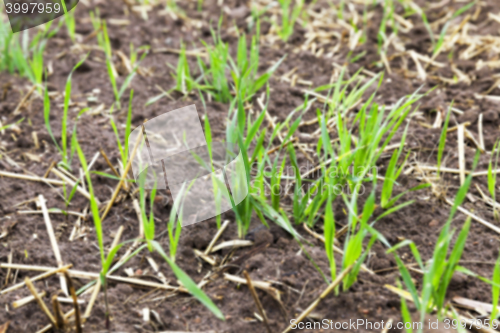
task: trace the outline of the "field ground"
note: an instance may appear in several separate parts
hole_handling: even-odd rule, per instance
[[[445,318],[454,310],[464,318],[489,318],[500,285],[499,248],[500,221],[495,215],[500,189],[495,181],[495,143],[500,137],[500,89],[499,84],[500,4],[491,0],[469,3],[462,1],[306,1],[285,43],[282,10],[277,1],[249,0],[164,2],[104,1],[81,0],[74,13],[75,28],[73,37],[64,18],[57,19],[50,29],[59,29],[47,40],[43,53],[43,81],[4,67],[0,75],[0,126],[16,124],[0,131],[0,281],[5,289],[43,272],[34,270],[35,266],[58,267],[38,198],[43,195],[64,265],[72,264],[71,280],[80,294],[82,316],[91,301],[94,287],[85,286],[102,270],[100,247],[88,197],[77,191],[67,205],[64,201],[73,187],[15,178],[11,174],[43,177],[50,168],[58,168],[46,178],[59,180],[62,155],[47,129],[44,114],[45,90],[50,104],[49,122],[57,143],[66,138],[69,152],[73,129],[88,163],[101,149],[121,176],[124,166],[110,118],[123,139],[130,102],[132,130],[154,116],[195,103],[203,126],[207,116],[213,140],[226,140],[228,123],[238,111],[254,125],[263,111],[266,115],[248,147],[248,158],[258,148],[249,178],[258,180],[259,166],[265,165],[265,183],[289,190],[267,199],[263,211],[243,217],[231,211],[222,214],[221,221],[230,221],[216,244],[241,238],[252,242],[250,246],[224,248],[202,256],[217,232],[218,222],[215,218],[182,228],[174,262],[196,282],[226,318],[224,322],[180,286],[179,278],[161,255],[146,248],[110,275],[152,282],[152,286],[106,279],[111,332],[267,332],[242,271],[246,270],[254,283],[266,281],[268,287],[256,288],[271,332],[283,332],[350,263],[364,263],[355,282],[345,290],[332,291],[309,313],[304,323],[365,319],[372,322],[409,320],[396,287],[408,291],[413,283],[419,296],[424,295],[423,274],[434,274],[433,286],[445,295],[445,311],[438,315],[432,308],[439,305],[431,300],[426,319]],[[297,176],[290,173],[292,145],[306,193],[329,169],[328,159],[359,152],[366,148],[357,144],[364,137],[357,118],[375,103],[387,113],[398,109],[400,98],[421,94],[402,111],[411,110],[375,161],[366,157],[363,191],[356,197],[347,189],[358,181],[350,163],[336,165],[343,182],[343,192],[298,215],[294,212]],[[260,30],[258,74],[278,64],[267,82],[252,96],[242,101],[234,86],[229,61],[222,70],[230,84],[229,100],[220,97],[211,53],[212,34],[219,34],[234,60],[244,32],[249,48],[257,26]],[[141,195],[129,181],[102,222],[102,244],[107,255],[120,229],[122,242],[140,238],[141,207],[134,206]],[[39,332],[50,322],[35,300],[15,309],[12,303],[32,295],[27,287],[0,294],[0,326],[0,332]],[[103,212],[119,182],[101,152],[90,169],[93,191]],[[169,189],[157,191],[153,204],[155,239],[170,255],[171,242],[167,228],[173,201]],[[394,152],[401,151],[396,168],[403,166],[394,186],[394,196],[424,183],[431,186],[406,193],[391,207],[401,208],[376,220],[392,208],[381,203]],[[105,297],[100,291],[83,326],[83,332],[107,331]],[[65,297],[57,274],[33,283],[47,305],[53,295]],[[447,223],[455,198],[473,165],[477,149],[481,152],[467,192],[456,215]],[[76,151],[66,171],[89,191]],[[468,216],[472,216],[463,251],[457,258],[449,256],[455,243],[460,247],[460,234]],[[425,267],[420,267],[409,245],[388,254],[388,247],[410,239],[417,247]],[[118,91],[130,73],[135,74],[117,100],[106,63],[116,70]],[[441,230],[449,228],[449,254],[437,255]],[[103,26],[96,28],[94,16],[106,21],[111,51],[102,50]],[[72,73],[70,99],[65,102],[66,81],[74,66],[86,55],[86,61]],[[420,310],[409,293],[408,313],[418,321]],[[68,111],[68,136],[60,134],[65,106]],[[353,137],[341,137],[341,118]],[[113,264],[130,248],[130,241],[119,250]],[[184,60],[189,72],[183,81],[179,65]],[[346,332],[334,329],[302,329],[306,332]],[[363,214],[373,192],[376,205]],[[64,314],[73,309],[73,304],[60,302]],[[432,258],[448,271],[432,270]],[[63,330],[74,331],[75,324],[71,317]],[[365,327],[348,332],[383,332]],[[284,162],[285,172],[269,178]],[[7,52],[3,48],[1,65],[5,66]],[[444,127],[445,149],[439,149]],[[493,282],[465,273],[466,269]],[[39,28],[28,30],[32,40]],[[297,234],[282,226],[285,220]],[[333,259],[326,254],[337,246]],[[281,217],[269,213],[271,205]],[[358,207],[348,206],[353,197]]]

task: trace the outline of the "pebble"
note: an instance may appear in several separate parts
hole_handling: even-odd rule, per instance
[[[498,120],[499,116],[498,112],[494,110],[490,110],[483,113],[483,120],[486,122],[495,122]]]
[[[260,230],[256,232],[255,235],[254,241],[256,245],[259,244],[270,244],[273,242],[274,238],[272,234],[267,230]]]

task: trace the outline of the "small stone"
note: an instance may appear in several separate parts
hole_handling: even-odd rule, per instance
[[[248,271],[253,271],[253,270],[261,268],[266,259],[262,253],[260,253],[250,258],[245,265],[245,269]]]
[[[453,275],[449,285],[449,289],[452,290],[457,290],[462,289],[465,285],[467,281],[467,275],[466,275],[463,273],[459,272],[455,272]]]
[[[276,243],[279,248],[285,248],[289,245],[290,241],[287,239],[283,237],[280,237],[277,242],[278,243]]]
[[[296,255],[294,254],[289,256],[282,262],[281,269],[286,272],[298,272],[305,262],[305,258],[300,255]]]
[[[285,277],[281,280],[286,284],[287,284],[292,287],[295,287],[297,284],[297,280],[295,276],[296,275],[290,275]]]
[[[126,284],[118,284],[116,288],[115,288],[119,294],[124,295],[128,295],[133,293],[134,291],[134,290],[130,285]]]
[[[478,116],[479,113],[477,109],[470,109],[466,111],[461,115],[460,114],[459,121],[461,123],[470,122],[472,125],[477,120]]]
[[[229,14],[230,16],[236,19],[244,18],[248,16],[250,14],[250,10],[245,6],[241,6],[231,10]]]
[[[430,227],[434,227],[439,225],[439,221],[435,219],[434,219],[428,224]]]
[[[383,270],[387,269],[391,267],[391,263],[389,259],[384,257],[378,257],[378,255],[372,258],[371,265],[371,269],[374,271]]]
[[[260,230],[256,232],[254,240],[256,245],[259,244],[269,244],[273,243],[274,238],[272,234],[267,230]]]
[[[497,111],[493,110],[490,110],[483,113],[483,120],[486,122],[491,122],[493,123],[497,121],[499,117],[499,115]]]
[[[197,233],[193,238],[193,244],[194,248],[199,249],[205,249],[209,244],[211,240],[209,235],[207,234],[203,234]]]
[[[115,304],[117,303],[117,299],[116,295],[112,294],[113,293],[108,293],[107,297],[108,299],[108,303],[111,304]]]

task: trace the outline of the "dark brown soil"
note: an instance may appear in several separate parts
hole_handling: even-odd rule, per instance
[[[218,272],[195,256],[192,249],[205,249],[217,231],[214,219],[183,228],[176,263],[197,282],[212,271],[211,282],[203,288],[227,318],[225,322],[220,321],[192,297],[167,293],[125,284],[109,282],[108,299],[112,313],[111,332],[201,331],[265,333],[263,324],[255,320],[256,308],[248,288],[223,279],[223,272],[240,275],[245,268],[254,280],[271,280],[282,293],[283,310],[275,300],[263,291],[258,291],[274,332],[280,332],[326,288],[327,284],[293,238],[271,222],[268,230],[255,217],[247,237],[255,242],[254,246],[234,251],[231,264]],[[234,53],[237,39],[229,29],[235,25],[244,30],[249,11],[243,1],[225,2],[222,9],[212,0],[204,2],[204,12],[196,12],[196,1],[180,4],[189,18],[199,20],[201,28],[193,20],[176,19],[161,13],[162,5],[148,12],[148,20],[124,12],[125,2],[81,1],[77,8],[77,33],[84,38],[93,31],[88,12],[98,7],[102,18],[131,20],[127,27],[108,25],[112,48],[128,54],[131,41],[135,46],[150,45],[152,50],[141,65],[142,72],[133,79],[133,126],[139,126],[145,120],[186,105],[196,104],[200,117],[207,113],[215,137],[224,138],[228,104],[207,101],[205,108],[197,95],[165,97],[155,104],[145,107],[146,100],[160,93],[157,86],[167,90],[176,85],[167,63],[176,66],[178,55],[153,51],[164,47],[178,49],[181,43],[200,46],[199,39],[210,40],[209,22],[217,22],[221,11],[224,16],[222,36]],[[469,130],[478,138],[478,116],[483,113],[485,146],[488,151],[499,137],[500,115],[497,103],[475,98],[495,84],[497,71],[475,68],[477,59],[492,60],[484,54],[469,62],[456,60],[456,67],[473,79],[471,84],[445,85],[430,77],[424,83],[408,74],[416,71],[414,62],[408,59],[408,71],[403,69],[399,57],[391,62],[393,73],[385,75],[377,102],[388,106],[423,85],[422,92],[440,85],[422,100],[420,105],[421,117],[413,120],[409,130],[406,148],[412,151],[409,162],[435,165],[437,146],[441,130],[424,127],[420,123],[432,124],[437,112],[445,112],[453,99],[456,108],[465,111],[463,115],[452,115],[450,126],[469,121]],[[1,176],[0,181],[0,223],[7,236],[0,239],[0,262],[7,262],[9,253],[13,253],[13,263],[54,267],[56,263],[41,215],[17,215],[16,210],[36,210],[34,201],[18,206],[22,202],[44,195],[49,208],[65,208],[61,188]],[[9,130],[0,135],[0,170],[43,176],[52,161],[59,161],[60,157],[45,128],[42,99],[35,95],[17,116],[12,113],[31,85],[27,80],[1,72],[0,79],[4,93],[0,95],[0,119],[5,125],[24,117],[19,132]],[[336,296],[331,294],[315,309],[315,319],[323,318],[339,322],[360,319],[376,322],[400,319],[400,298],[385,288],[384,284],[394,284],[399,275],[393,258],[380,243],[375,243],[366,265],[378,273],[374,275],[362,272],[354,286]],[[301,86],[294,87],[278,79],[297,66],[299,78],[313,82],[313,87],[329,83],[334,68],[332,62],[343,65],[350,50],[345,43],[332,58],[317,57],[309,51],[295,51],[304,41],[305,30],[298,25],[290,43],[261,44],[261,62],[263,71],[284,55],[289,54],[271,81],[270,115],[282,122],[304,99]],[[415,203],[379,221],[375,226],[392,245],[407,237],[415,242],[425,260],[430,258],[439,233],[448,216],[450,207],[427,190],[407,194],[405,200],[414,199]],[[108,108],[114,100],[102,53],[94,50],[81,68],[74,73],[71,100],[79,105],[70,109],[72,123],[83,104],[94,108],[102,103]],[[84,223],[88,235],[72,242],[67,241],[77,217],[51,214],[63,260],[77,270],[91,272],[100,271],[100,258],[91,216]],[[500,243],[497,233],[473,221],[463,258],[463,266],[490,279]],[[85,114],[78,122],[78,139],[88,160],[102,147],[114,164],[120,157],[112,129],[106,116]],[[87,50],[73,46],[64,28],[49,41],[45,57],[47,63],[52,63],[53,73],[48,79],[49,90],[62,92],[70,70]],[[20,290],[0,296],[0,324],[10,321],[9,332],[35,332],[47,324],[47,319],[34,302],[15,310],[10,303],[30,294],[27,289]],[[140,233],[131,198],[114,205],[104,223],[104,244],[108,249],[119,226],[126,228],[121,240],[134,239]],[[348,75],[353,75],[361,66],[377,73],[385,69],[377,65],[377,33],[382,10],[378,8],[368,27],[368,41],[355,52],[366,50],[367,56],[348,66]],[[447,297],[459,296],[490,303],[491,293],[489,286],[477,280],[456,274]],[[175,285],[176,277],[160,256],[144,251],[127,264],[146,280],[158,281],[146,258],[150,255],[160,266],[161,272]],[[157,239],[167,250],[169,240],[165,231],[172,201],[169,191],[159,191],[155,207]],[[414,21],[416,28],[407,34],[399,33],[407,49],[427,55],[431,40],[422,23]],[[322,243],[297,226],[298,231],[306,240],[305,250],[324,273],[329,276],[328,262]],[[84,327],[85,332],[105,332],[105,308],[102,293]],[[485,23],[488,12],[498,12],[500,5],[490,0],[473,24],[478,25],[478,34],[497,33],[498,28]],[[93,175],[96,194],[102,203],[109,199],[116,185],[115,180]],[[463,207],[495,225],[491,209],[480,200],[467,200]],[[456,134],[448,134],[445,165],[452,168],[459,167]],[[62,94],[52,102],[51,125],[59,141],[63,98]],[[452,199],[459,185],[458,175],[445,174],[442,195]],[[51,296],[58,293],[58,277],[53,277],[36,284],[38,291],[45,290],[47,304]],[[221,240],[237,239],[234,213],[228,212],[221,218],[232,221]],[[402,175],[398,192],[419,184],[418,174]],[[487,177],[476,177],[470,192],[473,197],[480,197],[476,184],[487,194]],[[70,205],[69,210],[82,212],[89,201],[77,193]],[[334,205],[335,219],[341,226],[347,223],[341,200]],[[475,150],[474,143],[466,141],[467,169],[471,168]],[[453,2],[428,16],[431,22],[444,15],[446,9],[461,7]],[[142,311],[145,307],[157,311],[159,320],[153,316],[150,323],[143,323]],[[107,163],[99,157],[93,170],[110,172]],[[448,67],[433,71],[433,77],[454,75]],[[390,157],[389,153],[379,161],[379,169],[383,176]],[[477,170],[486,170],[490,155],[482,155]],[[461,228],[466,216],[458,213],[453,222],[454,228]],[[35,273],[20,270],[15,272],[17,282]],[[115,111],[118,123],[125,123],[126,109]],[[409,249],[398,253],[408,263],[414,262]],[[35,149],[32,132],[37,133],[41,148]],[[436,60],[448,64],[448,54],[442,53]],[[314,4],[319,9],[328,7],[326,0]],[[314,125],[299,129],[305,133],[315,131]],[[89,281],[75,279],[76,288],[80,287]],[[78,171],[79,164],[76,155],[71,166]],[[90,93],[98,98],[98,102],[87,102]],[[31,160],[29,154],[41,156],[40,162]],[[216,254],[222,258],[230,253],[225,249]],[[304,119],[313,119],[316,113],[311,110]],[[307,159],[299,154],[300,165],[306,165]],[[7,271],[2,268],[0,275],[3,284]],[[262,21],[262,34],[270,24]],[[197,68],[195,58],[191,57],[192,69]],[[125,107],[128,103],[128,96],[120,101]],[[500,95],[499,87],[489,94]],[[126,276],[122,268],[116,275]],[[320,332],[324,330],[304,330],[304,332]],[[421,276],[412,273],[418,282]],[[372,332],[364,329],[351,332]],[[80,298],[88,301],[90,294]],[[92,38],[87,45],[96,44]]]

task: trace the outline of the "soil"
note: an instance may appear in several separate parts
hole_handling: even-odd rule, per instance
[[[273,332],[280,332],[328,286],[305,252],[327,276],[329,267],[322,243],[300,227],[296,229],[305,239],[304,249],[286,232],[271,222],[269,230],[255,217],[246,238],[254,241],[253,247],[216,252],[219,259],[232,255],[228,265],[218,270],[197,258],[192,249],[205,249],[217,231],[215,218],[183,228],[176,263],[197,282],[211,272],[210,281],[203,289],[225,315],[226,321],[220,321],[192,297],[109,281],[107,294],[111,312],[111,332],[201,331],[262,333],[266,327],[253,316],[257,310],[248,288],[223,279],[223,273],[239,275],[246,269],[253,280],[269,280],[280,291],[283,306],[262,290],[257,292],[265,309]],[[195,1],[178,4],[190,19],[174,18],[162,12],[163,6],[158,5],[148,12],[147,20],[128,12],[124,1],[81,1],[76,9],[77,32],[84,40],[93,30],[88,13],[98,8],[101,18],[130,20],[126,27],[107,25],[113,49],[129,54],[129,46],[151,45],[151,51],[141,64],[141,73],[130,83],[133,90],[133,126],[139,126],[143,121],[186,105],[195,104],[201,119],[208,115],[215,139],[224,137],[228,105],[210,101],[203,104],[197,95],[166,97],[146,107],[147,100],[176,85],[169,64],[176,68],[178,54],[155,51],[165,48],[178,49],[181,44],[200,46],[199,38],[211,42],[210,24],[215,27],[221,12],[224,16],[221,35],[235,53],[237,40],[232,26],[245,30],[250,12],[246,3],[238,0],[226,2],[220,8],[215,0],[204,1],[202,13],[197,11]],[[472,79],[471,84],[444,84],[435,77],[453,77],[449,66],[436,70],[424,81],[408,74],[416,71],[415,64],[408,59],[408,71],[401,69],[404,61],[397,57],[390,62],[394,72],[385,75],[377,96],[377,103],[390,105],[421,87],[423,92],[438,86],[421,100],[419,110],[423,114],[413,119],[409,129],[406,149],[411,149],[409,163],[436,164],[437,146],[441,130],[425,127],[421,123],[432,124],[437,112],[445,112],[452,100],[456,108],[465,111],[462,115],[452,114],[450,126],[469,121],[468,130],[478,138],[478,117],[482,113],[485,148],[489,151],[499,137],[500,115],[498,102],[477,98],[495,83],[498,70],[476,68],[477,60],[492,60],[484,53],[470,61],[452,59],[453,64]],[[43,101],[36,93],[16,116],[13,112],[32,85],[27,80],[7,73],[1,73],[0,118],[4,125],[25,118],[15,131],[9,130],[0,134],[0,170],[42,176],[53,161],[60,161],[60,156],[45,127],[43,115]],[[34,199],[41,193],[47,199],[47,207],[65,209],[62,188],[0,176],[0,224],[7,235],[0,239],[0,262],[7,262],[10,252],[14,263],[55,267],[56,263],[41,214],[18,215],[17,210],[37,210]],[[374,322],[401,321],[399,297],[384,287],[387,283],[394,285],[399,275],[393,256],[385,253],[386,247],[376,242],[365,264],[377,274],[360,273],[358,281],[348,290],[326,297],[314,311],[315,320],[329,319],[337,322],[364,319]],[[261,71],[288,54],[270,82],[271,96],[268,110],[271,116],[282,122],[291,111],[304,102],[303,87],[281,81],[280,77],[296,67],[300,79],[312,81],[312,88],[329,83],[335,64],[345,64],[350,51],[346,42],[331,59],[299,48],[306,39],[304,28],[298,25],[289,43],[261,43]],[[430,258],[438,235],[449,214],[450,207],[441,198],[453,196],[460,184],[457,174],[445,174],[441,197],[436,197],[428,189],[407,194],[404,200],[416,200],[413,204],[377,222],[376,227],[392,245],[406,238],[415,241],[425,261]],[[83,105],[96,108],[103,103],[107,109],[115,101],[101,51],[92,50],[86,61],[73,75],[70,113],[72,123]],[[100,271],[100,257],[91,216],[82,222],[87,231],[85,236],[70,242],[69,237],[77,217],[50,214],[63,260],[77,270],[91,272]],[[46,63],[52,67],[52,73],[48,78],[48,88],[54,92],[62,92],[71,69],[88,50],[83,45],[95,45],[95,37],[75,46],[63,27],[49,42],[45,55]],[[498,235],[483,225],[473,221],[461,264],[483,276],[490,278],[500,245]],[[113,131],[106,115],[90,112],[79,118],[77,128],[80,145],[89,160],[101,147],[115,164],[120,158]],[[47,324],[47,319],[34,302],[17,309],[11,307],[12,302],[30,294],[23,288],[0,297],[0,324],[10,321],[8,332],[35,332]],[[104,224],[104,244],[108,249],[119,227],[124,226],[123,240],[135,239],[140,232],[131,197],[127,197],[114,205]],[[362,67],[376,73],[384,71],[378,64],[377,35],[382,13],[381,7],[374,7],[375,15],[369,22],[367,42],[355,52],[366,51],[366,55],[356,62],[348,64],[347,75],[352,76]],[[491,291],[488,285],[460,274],[455,274],[447,295],[448,299],[458,296],[491,303]],[[175,286],[176,278],[159,254],[144,251],[125,265],[133,268],[137,277],[156,282],[160,281],[145,258],[152,257],[166,278]],[[157,239],[167,250],[169,239],[165,231],[172,201],[169,190],[160,190],[154,206]],[[487,193],[487,178],[483,176],[475,178],[464,208],[495,224],[492,210],[480,198],[476,185]],[[426,55],[432,43],[423,23],[414,21],[415,28],[408,33],[398,32],[407,49]],[[498,26],[487,19],[489,12],[498,12],[500,5],[492,1],[483,2],[480,15],[471,22],[478,25],[477,35],[497,34]],[[106,331],[104,299],[101,292],[83,332]],[[102,203],[109,199],[116,185],[115,180],[93,174],[94,191]],[[59,142],[63,97],[60,93],[52,102],[50,124]],[[448,134],[444,166],[458,168],[458,152],[456,134]],[[38,290],[46,292],[45,302],[60,292],[57,276],[35,283]],[[221,219],[232,221],[220,240],[237,239],[237,231],[234,213],[226,212]],[[430,23],[444,16],[447,10],[460,8],[461,3],[452,2],[428,14]],[[398,192],[421,183],[416,173],[400,177]],[[339,228],[347,222],[342,201],[334,202],[334,213]],[[68,209],[82,213],[89,201],[77,193]],[[118,123],[125,123],[128,89],[121,101],[122,109],[113,111]],[[475,151],[475,145],[468,139],[466,147],[466,168],[471,169]],[[98,158],[93,170],[110,172],[103,158]],[[391,157],[388,153],[379,162],[378,167],[382,176]],[[20,270],[13,272],[17,283],[34,272]],[[487,170],[489,155],[482,154],[477,170]],[[415,262],[409,250],[402,250],[399,254],[408,264]],[[453,221],[453,227],[460,229],[466,217],[459,213]],[[153,311],[149,324],[143,321],[142,312],[145,307]],[[306,329],[302,332],[338,332],[346,330]],[[317,10],[328,7],[328,2],[320,0],[314,5]],[[304,134],[316,131],[315,125],[299,128]],[[443,53],[435,59],[447,64],[449,55]],[[263,20],[261,33],[265,35],[271,24]],[[73,279],[77,289],[89,281]],[[311,110],[303,117],[307,120],[315,118],[315,112]],[[78,171],[79,163],[76,155],[72,162],[73,169]],[[303,166],[309,162],[299,153],[299,163]],[[1,269],[0,277],[2,285],[8,271]],[[191,69],[197,68],[196,59],[190,56]],[[37,133],[39,148],[34,145],[33,133]],[[490,91],[490,95],[500,95],[499,87]],[[115,275],[127,276],[122,267]],[[413,278],[419,283],[421,277],[412,271]],[[350,330],[352,332],[373,332],[368,329]],[[65,313],[72,308],[68,305],[63,305]],[[86,301],[91,297],[87,294],[80,297]],[[318,101],[312,109],[323,107]],[[396,53],[391,47],[387,55]]]

